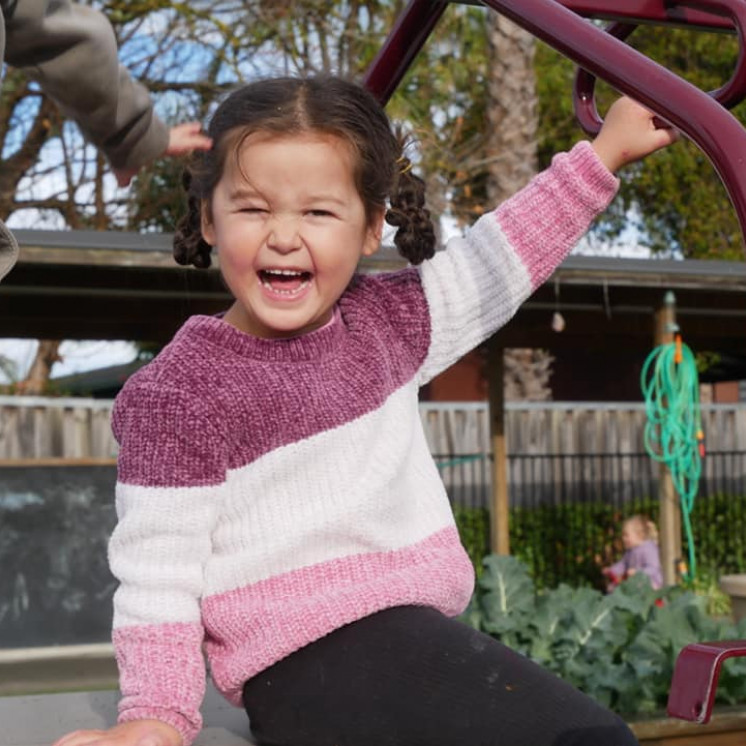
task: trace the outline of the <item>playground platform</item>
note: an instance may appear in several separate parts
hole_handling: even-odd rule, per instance
[[[77,729],[103,729],[115,724],[118,698],[116,666],[110,644],[67,647],[0,651],[0,746],[49,746],[62,735]],[[744,746],[746,735],[746,707],[721,708],[707,725],[659,717],[643,717],[629,723],[642,746]],[[202,709],[205,725],[194,746],[253,746],[247,717],[242,709],[234,708],[221,697],[209,681]]]
[[[106,728],[115,722],[118,693],[115,689],[98,691],[0,697],[0,746],[50,746],[59,736],[79,728]],[[741,708],[727,713],[717,714],[707,726],[675,720],[643,720],[629,724],[642,746],[743,746],[746,735],[746,714]],[[249,731],[247,717],[243,711],[228,704],[213,688],[209,687],[202,710],[206,725],[195,742],[195,746],[254,746]]]
[[[116,723],[118,698],[117,673],[112,646],[107,644],[0,651],[0,746],[49,746],[62,735],[77,729],[105,729]],[[232,706],[209,683],[202,709],[205,725],[194,746],[252,746],[247,716],[243,710]]]
[[[115,690],[96,691],[49,694],[9,696],[0,698],[0,741],[1,746],[50,746],[57,738],[73,730],[107,728],[115,723],[119,693]],[[247,717],[244,711],[229,704],[210,686],[202,709],[205,725],[194,746],[252,746]]]

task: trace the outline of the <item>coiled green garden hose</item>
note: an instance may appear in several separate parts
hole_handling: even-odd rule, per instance
[[[704,447],[704,437],[702,432],[699,399],[699,381],[695,357],[688,346],[683,343],[677,334],[674,342],[657,346],[645,361],[641,374],[641,386],[645,401],[647,420],[644,430],[644,445],[651,458],[666,465],[671,473],[673,484],[680,498],[683,528],[686,536],[689,561],[685,579],[690,580],[695,577],[696,569],[695,547],[690,517],[698,490]]]

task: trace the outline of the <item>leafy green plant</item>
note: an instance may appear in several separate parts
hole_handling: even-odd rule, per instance
[[[684,582],[683,587],[699,596],[703,597],[707,614],[716,617],[725,617],[730,615],[732,611],[732,604],[730,596],[719,587],[719,572],[708,567],[698,570],[695,578]]]
[[[746,619],[736,625],[725,619],[707,616],[705,598],[679,587],[654,592],[644,575],[635,575],[609,595],[587,587],[571,588],[564,584],[552,590],[537,592],[526,565],[516,558],[492,555],[485,558],[475,593],[462,620],[491,635],[559,675],[602,703],[623,715],[653,712],[665,706],[676,657],[683,646],[690,643],[746,637]],[[723,667],[717,694],[717,701],[732,704],[746,701],[746,659],[732,659]]]

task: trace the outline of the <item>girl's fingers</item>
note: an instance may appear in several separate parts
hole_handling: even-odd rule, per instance
[[[176,729],[158,721],[144,720],[116,724],[107,730],[80,730],[69,733],[56,741],[52,746],[181,746],[182,738]]]
[[[105,731],[97,730],[89,730],[83,731],[79,730],[70,733],[57,740],[51,746],[97,746],[97,742],[101,742],[101,738],[105,736]]]
[[[680,139],[680,132],[676,128],[670,127],[662,131],[665,136],[664,140],[665,144],[671,144],[675,142]]]

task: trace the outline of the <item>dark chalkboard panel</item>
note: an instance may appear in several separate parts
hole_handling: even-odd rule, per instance
[[[8,648],[101,642],[110,641],[112,609],[111,601],[116,584],[108,568],[106,551],[108,539],[115,524],[114,491],[116,468],[113,463],[90,465],[32,465],[27,462],[22,465],[0,465],[0,647]]]

